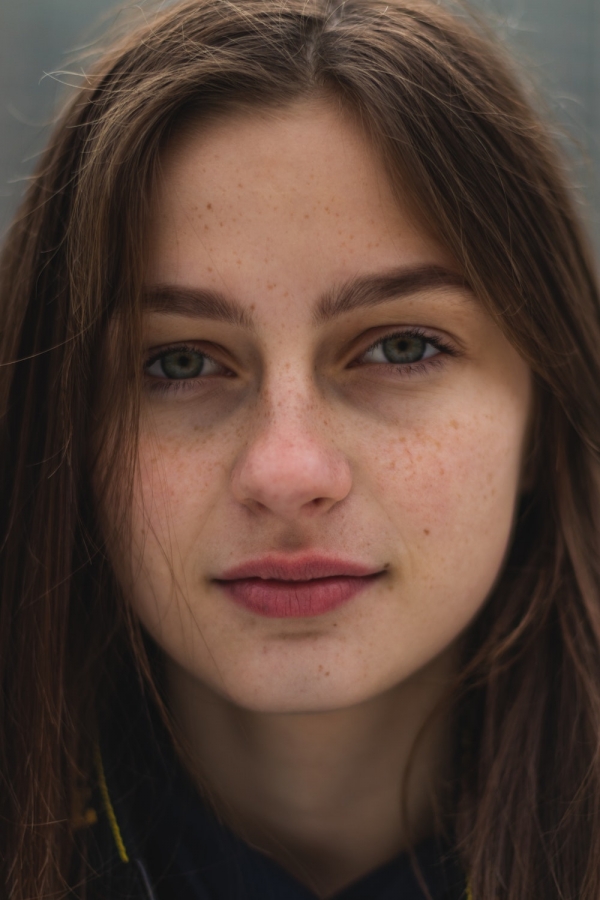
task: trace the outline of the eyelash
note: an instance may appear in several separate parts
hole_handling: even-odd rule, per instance
[[[421,373],[431,368],[443,365],[443,360],[440,356],[447,356],[456,357],[460,355],[456,348],[438,336],[433,336],[421,328],[407,328],[385,334],[370,345],[350,364],[350,368],[358,367],[362,358],[386,341],[395,338],[416,338],[424,341],[435,348],[439,353],[435,356],[412,363],[395,364],[391,363],[366,363],[366,365],[379,366],[397,373],[404,377],[410,377]],[[194,378],[177,380],[166,378],[162,379],[156,378],[148,385],[148,389],[153,392],[164,393],[178,393],[182,391],[193,390],[198,381],[206,380],[212,376],[205,376],[205,378]],[[154,354],[145,361],[144,369],[146,370],[163,357],[175,351],[195,353],[201,352],[195,346],[180,343],[161,348],[160,352]],[[202,353],[205,358],[219,365],[221,365],[208,354]]]
[[[460,356],[459,351],[451,344],[438,336],[434,336],[420,328],[404,328],[384,335],[364,350],[351,367],[358,365],[358,361],[367,354],[387,341],[396,338],[415,338],[423,340],[427,344],[432,346],[439,352],[437,356],[411,363],[396,364],[392,363],[370,363],[396,372],[405,377],[420,373],[432,367],[443,365],[443,360],[439,357],[444,355],[454,357]]]
[[[206,376],[203,378],[194,378],[177,380],[166,378],[162,379],[148,376],[148,381],[151,377],[152,381],[148,385],[148,389],[154,393],[179,393],[186,390],[195,389],[195,385],[200,381],[206,380],[211,376]],[[199,350],[197,346],[183,343],[176,343],[162,348],[146,360],[144,366],[145,371],[149,369],[154,363],[170,353],[178,351],[192,353],[200,353],[204,358],[209,360],[217,365],[222,365],[209,355]],[[222,366],[223,370],[227,367]]]

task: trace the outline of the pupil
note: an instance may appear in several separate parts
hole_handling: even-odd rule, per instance
[[[425,352],[426,346],[426,342],[423,337],[415,336],[400,336],[387,339],[383,344],[383,352],[389,362],[398,363],[413,363],[421,360]]]
[[[188,352],[176,351],[165,355],[160,363],[164,374],[168,377],[174,379],[180,379],[196,377],[201,373],[204,361],[201,354]]]

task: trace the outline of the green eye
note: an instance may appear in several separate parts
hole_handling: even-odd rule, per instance
[[[211,360],[199,351],[189,348],[182,347],[165,352],[155,359],[146,369],[147,373],[157,378],[173,380],[180,380],[196,378],[203,374],[207,374],[206,370],[211,368]]]
[[[419,334],[407,332],[390,335],[383,339],[369,349],[364,355],[363,360],[372,363],[388,363],[396,365],[411,365],[437,355],[439,351],[432,341]]]
[[[165,376],[174,379],[191,378],[200,375],[204,367],[204,358],[201,354],[194,352],[179,350],[167,354],[161,358],[160,362],[161,368]]]
[[[386,339],[382,342],[381,346],[384,356],[389,362],[398,364],[419,362],[424,356],[427,348],[427,343],[422,337],[414,335],[398,335]]]

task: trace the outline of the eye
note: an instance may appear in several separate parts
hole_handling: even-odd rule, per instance
[[[434,340],[414,331],[406,331],[387,336],[370,347],[361,357],[361,362],[380,363],[388,363],[398,365],[408,365],[415,364],[437,355],[442,348]]]
[[[197,349],[183,346],[165,350],[148,362],[145,370],[147,374],[153,377],[165,380],[187,380],[209,375],[218,374],[223,371],[223,367]]]

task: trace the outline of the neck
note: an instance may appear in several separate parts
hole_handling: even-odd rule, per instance
[[[222,815],[243,838],[268,854],[321,897],[327,897],[434,831],[434,801],[448,762],[449,746],[447,718],[438,717],[423,729],[447,688],[453,662],[447,653],[407,681],[366,702],[350,708],[318,713],[261,713],[234,706],[172,663],[167,663],[170,701],[175,718],[191,751],[197,783],[208,784]],[[411,754],[418,737],[416,752]]]

